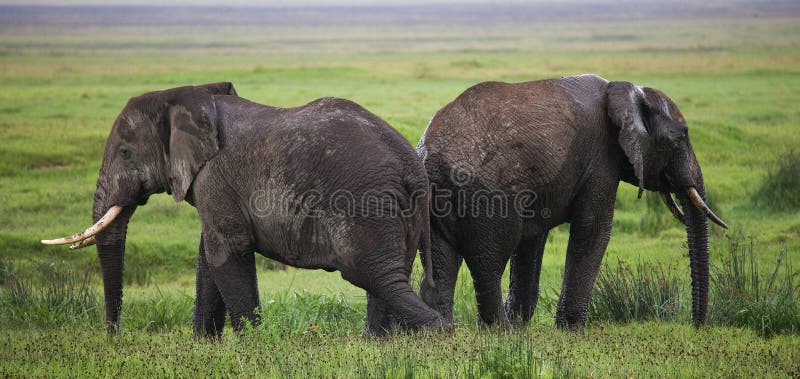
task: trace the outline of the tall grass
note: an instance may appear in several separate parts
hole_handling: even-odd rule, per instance
[[[800,283],[795,282],[798,272],[793,271],[791,259],[786,255],[785,246],[781,248],[780,254],[770,275],[764,275],[755,260],[756,250],[753,240],[746,241],[740,237],[729,237],[728,255],[718,264],[712,265],[712,289],[714,297],[710,311],[710,323],[717,325],[728,325],[748,327],[765,336],[777,334],[800,333]]]
[[[181,292],[176,293],[163,291],[156,286],[155,291],[151,291],[146,297],[134,297],[128,301],[124,302],[123,307],[122,323],[128,328],[149,332],[163,332],[191,325],[194,300],[192,296]]]
[[[313,294],[306,292],[275,293],[266,302],[262,301],[261,324],[255,328],[257,332],[275,338],[291,337],[306,334],[341,336],[361,330],[365,314],[365,309],[362,305],[354,306],[343,296],[336,296]]]
[[[0,323],[8,326],[49,328],[65,325],[101,325],[104,308],[101,291],[93,281],[91,271],[79,272],[62,263],[40,263],[24,269],[10,260],[0,259]],[[263,308],[262,315],[263,323],[259,328],[274,336],[298,335],[306,333],[341,335],[360,331],[366,311],[361,303],[354,306],[343,296],[312,294],[305,292],[279,292],[269,295],[270,299],[262,299]],[[145,291],[128,291],[124,299],[122,319],[125,328],[149,332],[164,332],[191,326],[194,300],[193,295],[182,291],[164,290],[157,286]]]
[[[4,290],[0,299],[2,306],[2,312],[0,318],[5,318],[4,323],[31,326],[47,327],[57,325],[93,320],[99,320],[100,311],[102,306],[99,300],[99,294],[95,287],[90,281],[91,273],[85,272],[81,273],[73,270],[67,265],[55,263],[37,265],[38,275],[24,275],[18,271],[8,271]]]
[[[509,339],[501,334],[495,338],[487,338],[479,340],[480,345],[477,359],[467,362],[459,376],[469,378],[483,378],[487,377],[502,378],[537,378],[542,376],[544,365],[542,359],[534,355],[534,341],[527,339]],[[560,365],[552,365],[561,369]]]
[[[356,367],[356,376],[364,378],[403,378],[426,377],[481,378],[532,378],[549,377],[562,378],[587,375],[578,375],[578,371],[572,363],[563,359],[546,357],[541,352],[537,352],[537,342],[533,339],[515,332],[506,331],[498,333],[482,333],[466,341],[469,345],[456,349],[464,352],[462,356],[457,355],[447,359],[445,364],[419,365],[420,353],[411,349],[420,347],[404,343],[406,336],[387,341],[379,348],[387,351],[374,359],[359,361]],[[446,340],[442,335],[421,333],[410,337],[418,340],[414,345],[437,344],[437,340]]]
[[[772,271],[767,276],[759,267],[755,259],[756,246],[751,238],[747,244],[739,233],[728,237],[729,243],[727,250],[728,255],[712,265],[710,284],[710,305],[708,322],[713,325],[745,327],[752,329],[764,337],[779,334],[795,334],[800,332],[800,283],[796,283],[797,272],[793,269],[792,264],[783,247]],[[691,297],[686,292],[690,287],[679,279],[685,276],[674,272],[671,268],[639,263],[633,268],[622,261],[615,268],[603,268],[597,279],[589,307],[589,319],[595,321],[627,322],[645,320],[687,320]]]
[[[770,209],[780,211],[800,209],[800,150],[791,150],[778,159],[772,167],[770,167],[758,191],[752,196],[752,200],[755,205],[761,207],[766,207]]]
[[[104,309],[101,292],[92,280],[93,273],[88,270],[80,272],[61,262],[39,263],[29,266],[15,265],[13,261],[5,260],[0,268],[3,287],[0,293],[0,320],[7,325],[23,327],[51,328],[66,325],[101,325]],[[147,296],[129,296],[125,298],[122,319],[125,324],[133,329],[147,331],[165,331],[191,324],[193,297],[180,293],[162,292],[157,286],[155,291],[148,292]]]
[[[634,268],[623,261],[619,261],[615,268],[602,270],[598,276],[590,303],[590,320],[611,320],[617,322],[627,322],[635,320],[674,320],[680,316],[682,308],[680,288],[678,277],[672,273],[672,265],[665,270],[662,266],[638,262]]]
[[[11,275],[13,269],[12,264],[10,259],[0,259],[0,286],[5,285]]]

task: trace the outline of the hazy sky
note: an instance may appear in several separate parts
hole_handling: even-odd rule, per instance
[[[224,2],[224,6],[292,6],[315,5],[386,5],[409,4],[426,4],[430,3],[449,4],[467,3],[472,4],[511,3],[522,3],[527,1],[521,0],[505,0],[501,1],[491,0],[388,0],[381,1],[369,0],[230,0]],[[0,0],[0,4],[49,5],[82,5],[86,4],[95,5],[221,5],[220,1],[210,0],[176,0],[170,1],[148,0],[68,0],[64,1],[52,0]]]
[[[223,6],[303,6],[312,5],[321,6],[330,5],[398,5],[445,4],[495,4],[550,3],[602,3],[615,2],[615,0],[483,0],[385,0],[381,1],[371,0],[230,0],[224,2]],[[23,5],[217,5],[221,5],[219,0],[175,0],[169,1],[147,0],[24,0],[0,0],[0,5],[16,4]],[[726,1],[714,0],[708,0],[704,3],[717,3]],[[689,2],[693,0],[679,0],[674,3]],[[640,0],[644,2],[662,1],[664,0]]]

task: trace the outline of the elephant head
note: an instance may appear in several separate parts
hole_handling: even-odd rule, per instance
[[[106,324],[109,332],[118,331],[122,296],[122,278],[127,224],[137,206],[145,204],[150,195],[167,191],[178,202],[186,198],[194,177],[204,164],[218,152],[216,108],[214,94],[237,95],[231,83],[215,83],[199,86],[189,86],[148,93],[131,99],[116,119],[107,140],[94,196],[93,213],[94,225],[72,236],[51,240],[42,240],[43,244],[71,244],[70,249],[82,248],[96,243],[102,271],[106,312]]]
[[[674,216],[686,225],[692,282],[692,314],[694,323],[699,326],[705,322],[708,299],[709,271],[709,255],[707,218],[727,229],[726,224],[709,209],[705,202],[705,191],[702,172],[691,145],[685,120],[675,104],[659,90],[639,87],[627,82],[609,82],[607,89],[608,115],[614,125],[619,128],[618,141],[633,169],[633,184],[639,186],[639,197],[644,189],[660,192],[663,200]],[[681,203],[682,211],[672,198],[673,192]]]

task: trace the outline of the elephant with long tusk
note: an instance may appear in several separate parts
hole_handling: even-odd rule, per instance
[[[70,249],[73,250],[78,249],[92,245],[96,243],[95,235],[107,227],[122,212],[123,207],[114,205],[110,208],[95,224],[83,231],[70,236],[51,240],[41,240],[41,243],[47,245],[60,245],[71,244]]]
[[[424,300],[446,318],[451,319],[455,281],[463,259],[472,274],[480,319],[488,324],[528,323],[537,304],[542,257],[549,230],[563,223],[571,223],[562,288],[556,312],[556,325],[566,328],[584,327],[590,294],[610,237],[617,189],[621,180],[644,190],[659,192],[670,212],[686,227],[692,283],[692,317],[696,326],[705,323],[708,295],[709,272],[708,219],[727,229],[727,225],[706,205],[703,176],[689,139],[687,123],[673,101],[660,91],[626,82],[612,82],[593,74],[513,84],[490,81],[473,86],[435,114],[417,147],[432,185],[432,253],[435,288],[423,284],[421,291]],[[501,277],[510,259],[510,290],[505,304],[501,301]],[[504,199],[507,210],[499,209]]]
[[[93,236],[74,243],[69,246],[70,251],[71,250],[75,250],[94,245],[96,244],[96,238]]]
[[[340,271],[343,278],[367,291],[367,332],[381,336],[395,328],[446,327],[440,315],[424,303],[410,288],[409,278],[418,247],[429,255],[429,187],[424,168],[407,140],[383,120],[351,101],[326,97],[296,108],[277,108],[251,102],[238,96],[231,83],[217,83],[200,86],[189,86],[147,93],[131,99],[116,120],[107,141],[94,197],[93,215],[94,225],[69,237],[40,241],[44,244],[69,244],[72,250],[96,244],[103,277],[107,328],[112,332],[119,329],[123,284],[122,280],[127,225],[134,211],[156,193],[168,192],[179,202],[184,200],[196,207],[203,225],[197,259],[194,331],[197,336],[221,336],[227,314],[235,331],[241,330],[247,322],[258,323],[259,301],[254,252],[296,267]]]

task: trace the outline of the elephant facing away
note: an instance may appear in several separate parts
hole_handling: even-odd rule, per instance
[[[421,300],[409,286],[409,276],[418,245],[429,254],[428,183],[424,168],[409,143],[384,121],[351,101],[326,97],[297,108],[277,108],[254,103],[237,96],[231,83],[190,86],[148,93],[131,99],[118,117],[108,138],[94,198],[93,212],[95,224],[85,231],[62,239],[41,241],[48,244],[73,243],[72,249],[96,244],[103,275],[107,328],[113,332],[119,328],[122,293],[122,279],[127,223],[137,207],[145,204],[150,195],[165,192],[196,207],[203,225],[197,265],[194,329],[197,336],[220,336],[227,311],[234,329],[240,331],[245,321],[258,322],[256,311],[259,307],[254,252],[295,267],[341,271],[342,278],[366,290],[368,296],[367,331],[384,335],[396,325],[412,328],[444,325],[441,316]]]
[[[422,283],[422,298],[448,320],[452,319],[453,294],[457,274],[463,258],[473,278],[480,319],[489,324],[527,323],[536,307],[542,256],[549,230],[562,223],[571,223],[563,281],[555,319],[557,327],[581,329],[585,322],[590,294],[610,237],[617,187],[621,180],[646,190],[659,192],[672,213],[686,225],[692,282],[692,314],[695,325],[704,324],[708,300],[709,258],[707,218],[726,226],[706,205],[703,177],[688,136],[687,123],[674,103],[663,92],[625,82],[610,82],[593,74],[513,84],[486,81],[470,88],[434,115],[418,146],[418,155],[423,159],[432,187],[432,263],[435,288]],[[510,259],[511,265],[509,295],[504,305],[501,298],[501,276]],[[674,202],[673,193],[682,206]]]

